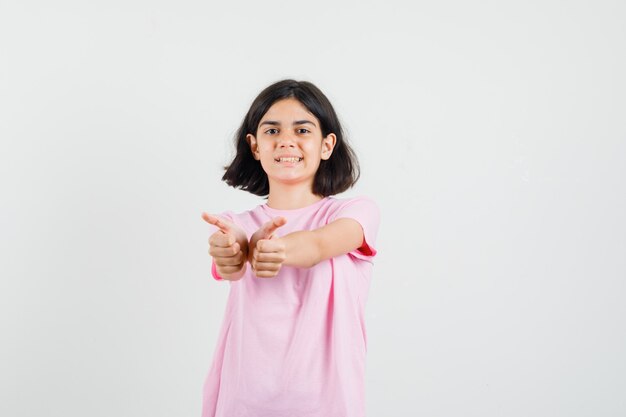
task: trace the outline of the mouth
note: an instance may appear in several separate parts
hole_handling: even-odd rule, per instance
[[[278,158],[274,158],[275,162],[283,162],[294,163],[302,161],[303,158],[301,157],[282,157]]]

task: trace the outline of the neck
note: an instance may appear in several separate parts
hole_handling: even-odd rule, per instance
[[[278,184],[270,184],[270,190],[267,203],[269,207],[276,209],[288,210],[302,208],[320,201],[323,197],[313,194],[310,187],[304,188],[300,185]]]

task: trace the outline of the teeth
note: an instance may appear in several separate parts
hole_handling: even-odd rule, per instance
[[[302,158],[296,157],[282,157],[277,160],[280,162],[298,162],[302,160]]]

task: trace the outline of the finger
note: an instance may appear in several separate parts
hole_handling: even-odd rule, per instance
[[[216,265],[223,266],[240,266],[243,262],[243,255],[241,252],[236,255],[231,257],[213,257],[214,261],[215,261]]]
[[[202,218],[207,222],[213,225],[218,227],[219,229],[225,233],[230,233],[231,231],[231,223],[217,216],[203,212],[202,214]]]
[[[217,232],[211,235],[209,239],[209,244],[213,246],[222,247],[228,247],[233,246],[236,242],[234,235],[230,233],[225,233],[221,231],[217,231]]]
[[[261,278],[272,278],[276,277],[277,273],[278,272],[268,271],[256,271],[255,273],[256,277]]]
[[[223,277],[225,275],[235,273],[240,271],[242,267],[238,266],[217,266],[216,264],[216,268],[219,275]]]
[[[236,244],[226,247],[210,246],[209,250],[209,254],[214,257],[232,257],[242,253],[237,242]]]
[[[285,217],[280,216],[274,218],[263,225],[262,228],[264,231],[264,235],[266,238],[270,238],[277,229],[285,224],[286,224],[287,220]]]
[[[284,244],[276,240],[270,239],[261,239],[257,241],[256,248],[259,253],[279,252],[284,250]]]
[[[279,263],[263,262],[254,261],[253,263],[255,271],[269,271],[278,272],[281,268],[281,264]]]
[[[262,262],[283,263],[286,257],[285,257],[284,253],[276,252],[259,252],[253,255],[253,259],[258,262]]]

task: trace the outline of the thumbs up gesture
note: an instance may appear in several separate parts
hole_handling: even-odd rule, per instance
[[[245,272],[245,267],[248,254],[248,243],[245,231],[235,224],[222,218],[206,213],[202,213],[202,218],[207,222],[219,228],[219,230],[212,234],[209,239],[209,253],[213,258],[218,273],[222,278],[230,280],[237,280],[241,278]]]
[[[274,233],[278,228],[286,224],[287,220],[283,217],[277,217],[265,223],[257,232],[252,235],[249,245],[250,249],[249,255],[249,259],[251,266],[257,277],[264,278],[271,278],[276,276],[286,258],[285,246],[284,242],[280,239],[275,238]]]

